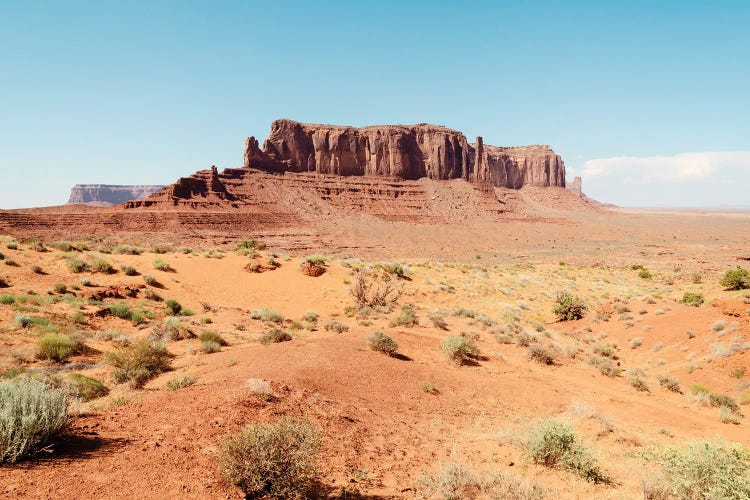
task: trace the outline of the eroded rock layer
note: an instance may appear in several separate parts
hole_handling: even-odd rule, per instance
[[[424,178],[435,180],[463,179],[468,181],[487,182],[494,186],[518,189],[526,185],[543,186],[565,186],[565,167],[561,158],[548,146],[503,147],[484,145],[481,137],[471,144],[462,133],[445,127],[426,124],[358,127],[305,124],[289,120],[277,120],[272,123],[271,133],[261,149],[253,136],[245,141],[244,167],[276,171],[309,172],[346,176],[391,176],[409,180]]]

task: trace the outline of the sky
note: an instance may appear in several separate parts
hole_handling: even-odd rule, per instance
[[[499,145],[550,144],[564,159],[569,176],[582,175],[584,192],[596,199],[625,206],[750,206],[750,1],[711,2],[686,0],[607,2],[598,1],[450,2],[422,1],[130,1],[126,2],[3,0],[0,4],[0,208],[63,204],[75,183],[166,184],[215,164],[220,168],[241,166],[244,138],[253,134],[263,142],[274,119],[288,118],[306,122],[352,125],[435,123],[462,131],[472,141],[480,134],[485,143]]]

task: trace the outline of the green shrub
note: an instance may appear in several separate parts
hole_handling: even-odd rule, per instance
[[[193,385],[196,381],[196,377],[188,374],[184,374],[172,379],[167,382],[165,386],[166,390],[173,391],[186,387]]]
[[[17,241],[9,241],[5,243],[5,245],[6,247],[11,250],[17,250],[19,245]]]
[[[104,360],[113,367],[112,378],[117,383],[129,382],[131,388],[142,388],[148,380],[162,373],[170,370],[170,359],[174,356],[169,353],[164,345],[153,343],[147,340],[141,340],[131,345],[118,348],[119,349],[105,354]]]
[[[154,269],[166,272],[170,272],[174,270],[169,263],[164,260],[160,258],[158,258],[154,260],[153,265]]]
[[[336,320],[331,320],[324,325],[324,329],[327,331],[333,331],[337,333],[343,333],[349,330],[349,326]]]
[[[746,269],[740,268],[727,270],[724,276],[720,281],[720,285],[730,290],[738,290],[750,288],[750,274]]]
[[[150,286],[154,286],[158,284],[156,278],[150,275],[147,274],[142,276],[143,279],[146,284]]]
[[[84,401],[89,401],[98,398],[106,396],[109,392],[108,388],[99,380],[77,373],[70,373],[68,376],[73,383],[72,394]]]
[[[125,275],[130,276],[137,276],[138,272],[136,268],[132,266],[128,265],[122,265],[120,269]]]
[[[706,394],[706,395],[710,393],[710,389],[705,386],[704,385],[695,383],[696,384],[691,384],[690,389],[689,389],[691,394]]]
[[[109,312],[113,315],[121,319],[130,320],[132,316],[132,312],[128,306],[124,302],[119,302],[109,306]]]
[[[286,418],[275,424],[249,424],[237,433],[227,437],[220,443],[219,464],[219,472],[227,482],[240,488],[248,498],[298,499],[313,498],[311,487],[317,473],[316,466],[316,456],[320,448],[320,441],[310,421]]]
[[[11,295],[7,294],[2,294],[4,295],[0,295],[0,304],[5,305],[11,305],[15,303],[15,297]]]
[[[708,399],[710,406],[715,407],[726,407],[737,414],[741,414],[741,411],[735,399],[730,396],[726,394],[711,393],[708,395]]]
[[[41,274],[39,275],[45,274],[43,270],[40,266],[36,265],[32,265],[34,266],[31,266],[31,271],[35,273],[36,274]]]
[[[201,344],[201,351],[206,354],[209,354],[218,352],[221,350],[221,346],[218,342],[212,341],[203,341]]]
[[[82,260],[76,257],[67,259],[67,266],[69,270],[73,273],[79,273],[84,271],[88,269],[88,265]]]
[[[173,251],[172,247],[171,247],[164,245],[156,245],[152,250],[153,253],[158,254],[165,254],[169,253]]]
[[[182,305],[174,299],[167,299],[164,304],[167,313],[174,316],[179,315],[182,311]]]
[[[553,311],[560,321],[576,320],[583,318],[585,311],[588,309],[581,299],[566,292],[560,292],[557,296],[555,305]]]
[[[389,326],[392,327],[400,326],[409,327],[418,325],[419,321],[414,309],[412,305],[408,305],[402,307],[400,312],[398,316],[389,322]]]
[[[251,240],[240,241],[235,250],[242,255],[242,250],[257,250],[261,251],[266,249],[267,247],[265,243],[261,241]]]
[[[62,294],[66,294],[68,290],[67,291],[67,286],[64,284],[59,283],[54,285],[53,289],[55,293]]]
[[[448,330],[448,325],[447,323],[442,316],[432,314],[428,316],[428,318],[433,324],[433,326],[442,330]]]
[[[702,294],[698,293],[685,292],[681,300],[682,303],[688,305],[692,306],[697,307],[704,303],[704,298]]]
[[[112,249],[112,253],[115,254],[138,255],[142,253],[141,249],[137,247],[128,245],[117,245]]]
[[[278,343],[292,340],[292,336],[287,332],[283,330],[277,328],[273,328],[262,335],[260,341],[262,344],[267,345],[273,343]]]
[[[638,272],[638,276],[642,279],[652,279],[652,273],[647,269],[643,268]]]
[[[92,268],[97,272],[105,274],[112,274],[116,272],[112,266],[106,259],[100,258],[96,258],[92,264]]]
[[[314,311],[308,311],[303,315],[301,319],[306,322],[313,323],[317,322],[319,317],[317,313]]]
[[[538,422],[532,431],[525,445],[528,454],[535,463],[549,467],[570,470],[575,472],[589,481],[597,483],[609,481],[608,477],[598,467],[594,458],[589,450],[578,442],[576,434],[572,427],[564,423],[551,419]]]
[[[479,350],[473,340],[462,336],[452,336],[443,340],[441,344],[441,349],[448,359],[458,364],[463,364],[476,357],[479,355]]]
[[[14,463],[23,458],[32,456],[47,447],[50,442],[64,430],[67,422],[67,395],[61,390],[25,376],[21,376],[5,381],[0,381],[0,463]]]
[[[632,387],[641,392],[651,392],[646,382],[645,378],[646,376],[643,370],[637,368],[635,369],[628,369],[627,371],[629,376],[628,378],[628,382]]]
[[[224,346],[228,345],[225,339],[220,335],[214,332],[206,330],[201,333],[197,338],[202,342],[214,342],[220,346]]]
[[[550,350],[538,344],[534,344],[529,347],[529,358],[542,364],[549,365],[553,365],[555,361],[555,354]]]
[[[251,313],[251,318],[253,319],[267,321],[275,323],[280,323],[284,321],[284,316],[280,313],[264,306],[263,308],[256,310]]]
[[[475,318],[477,314],[475,311],[462,307],[458,307],[453,311],[452,315],[456,317]]]
[[[52,333],[46,333],[39,337],[37,344],[37,357],[41,359],[46,359],[58,362],[62,362],[80,349],[78,344],[67,336],[62,334]]]
[[[684,449],[668,447],[658,459],[662,467],[670,492],[675,498],[688,499],[750,499],[750,452],[739,444],[728,444],[721,441],[690,441]]]
[[[375,331],[367,338],[367,342],[370,349],[376,351],[392,356],[396,354],[398,349],[398,345],[391,337],[380,331]]]

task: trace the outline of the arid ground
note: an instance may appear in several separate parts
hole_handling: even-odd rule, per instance
[[[424,478],[453,462],[477,472],[504,472],[527,484],[536,483],[546,498],[640,498],[661,473],[657,456],[666,448],[697,439],[721,439],[750,446],[746,417],[750,395],[750,297],[748,290],[728,291],[718,283],[727,269],[750,266],[750,212],[656,211],[595,208],[562,192],[557,200],[529,188],[520,192],[525,207],[523,218],[431,225],[354,215],[321,216],[314,234],[296,239],[289,230],[228,237],[164,232],[43,236],[14,231],[2,237],[0,272],[6,286],[0,293],[0,377],[11,378],[24,371],[65,385],[73,372],[101,381],[108,393],[74,404],[67,433],[36,458],[0,467],[0,497],[16,498],[242,498],[241,490],[223,481],[216,467],[220,439],[250,422],[273,422],[287,415],[311,420],[323,442],[318,461],[319,494],[349,498],[413,498],[424,490]],[[593,483],[574,471],[537,464],[523,445],[538,420],[550,417],[570,424],[609,480]],[[142,389],[114,381],[105,354],[146,338],[163,340],[172,355],[171,369],[148,380]],[[351,291],[360,273],[401,293],[386,307],[360,307]],[[49,333],[64,334],[78,342],[77,352],[61,361],[39,359],[38,340]],[[587,307],[583,319],[560,322],[553,311],[559,291],[579,297]],[[479,353],[458,363],[447,358],[440,344],[453,335],[474,341]],[[391,356],[369,349],[367,337],[380,330],[398,343],[398,355]],[[204,346],[205,331],[219,334],[227,343],[216,352]],[[300,272],[307,260],[323,266],[324,274],[313,277]],[[737,408],[729,413],[708,395],[728,396]],[[705,302],[697,307],[683,303],[685,291],[701,295]],[[272,342],[284,331],[292,340]],[[251,239],[265,245],[237,245]]]

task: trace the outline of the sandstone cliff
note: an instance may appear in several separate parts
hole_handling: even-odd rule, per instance
[[[68,204],[110,205],[119,204],[127,201],[144,199],[153,194],[161,190],[164,186],[152,185],[114,185],[92,184],[76,184],[71,190]]]
[[[390,176],[410,180],[425,178],[436,180],[461,179],[476,182],[485,182],[495,186],[519,189],[525,185],[544,186],[565,186],[565,168],[562,159],[548,146],[499,147],[484,144],[480,136],[475,143],[469,143],[462,133],[445,127],[426,124],[359,127],[304,124],[289,120],[277,120],[272,123],[271,132],[261,150],[255,137],[246,139],[244,167],[275,171],[312,172],[345,176]]]

